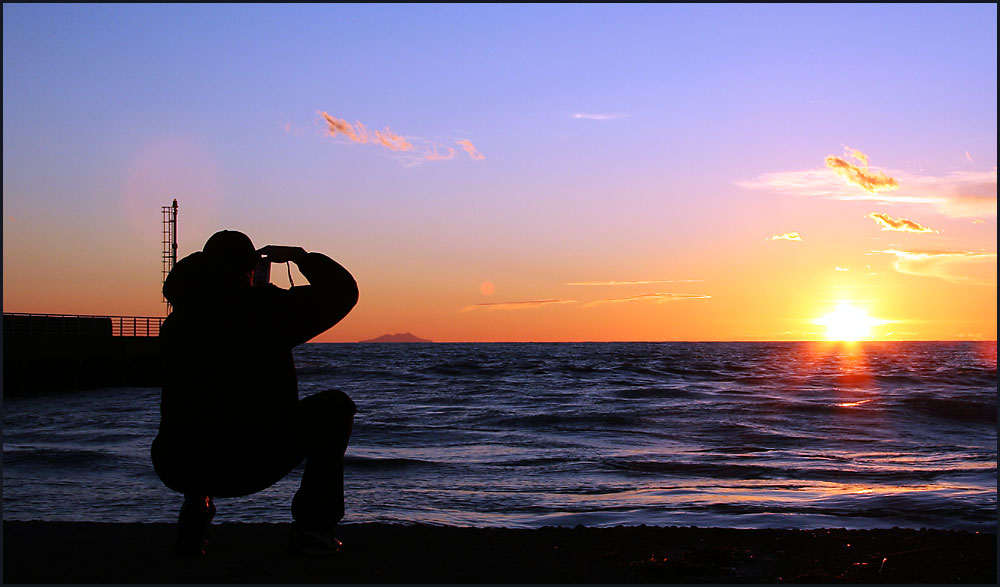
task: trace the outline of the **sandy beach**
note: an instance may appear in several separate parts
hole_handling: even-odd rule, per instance
[[[293,557],[283,553],[289,525],[224,523],[213,527],[209,555],[198,559],[168,555],[175,528],[170,524],[122,524],[4,521],[4,583],[784,583],[996,583],[996,534],[906,529],[864,530],[745,530],[684,527],[546,528],[532,530],[462,528],[420,525],[344,524],[338,533],[346,548],[330,559]]]

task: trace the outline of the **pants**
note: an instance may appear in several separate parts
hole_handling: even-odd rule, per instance
[[[327,390],[299,400],[291,421],[277,424],[278,434],[268,434],[265,440],[219,451],[213,445],[182,449],[158,436],[153,442],[152,457],[156,472],[168,487],[185,494],[186,498],[229,497],[249,495],[269,487],[284,477],[304,460],[305,464],[301,484],[292,501],[292,516],[296,522],[311,528],[322,529],[334,527],[344,516],[343,460],[351,432],[356,406],[348,396],[339,390]]]
[[[327,390],[301,400],[298,405],[298,420],[302,427],[299,437],[301,454],[305,457],[305,464],[301,484],[292,501],[292,516],[295,521],[308,527],[320,529],[332,528],[343,518],[345,511],[344,500],[344,458],[352,428],[356,407],[353,401],[340,390]]]

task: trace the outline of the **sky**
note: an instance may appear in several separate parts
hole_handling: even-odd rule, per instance
[[[242,230],[257,244],[295,245],[327,254],[353,272],[362,294],[354,312],[316,341],[351,342],[404,331],[435,341],[633,341],[812,340],[841,337],[869,340],[996,340],[997,4],[773,5],[35,5],[3,4],[3,312],[162,316],[162,207],[178,199],[178,256],[194,253],[218,229]],[[273,267],[272,280],[282,286],[307,282],[293,267]],[[831,332],[831,323],[852,324],[847,335]]]

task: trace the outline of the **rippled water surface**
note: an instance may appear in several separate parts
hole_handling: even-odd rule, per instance
[[[386,521],[481,526],[534,527],[549,525],[694,525],[728,527],[921,527],[996,530],[997,383],[996,343],[984,343],[719,343],[307,344],[296,351],[301,395],[338,387],[353,397],[359,408],[347,462],[347,522]],[[159,389],[119,388],[4,399],[4,519],[174,521],[180,497],[161,486],[149,463],[148,450],[158,422]],[[288,502],[298,483],[298,471],[268,490],[246,498],[219,500],[219,521],[289,521]]]

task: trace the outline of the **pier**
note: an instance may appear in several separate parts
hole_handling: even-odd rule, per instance
[[[3,396],[35,394],[51,391],[119,386],[159,386],[161,382],[161,367],[158,334],[165,317],[22,313],[4,312],[2,325],[3,355]],[[170,205],[161,207],[162,232],[162,278],[164,282],[177,261],[177,229],[178,203],[175,198]],[[164,297],[165,315],[171,312],[170,305]]]
[[[3,313],[3,395],[8,396],[34,394],[39,392],[114,386],[158,386],[160,382],[160,366],[158,336],[164,317]]]

